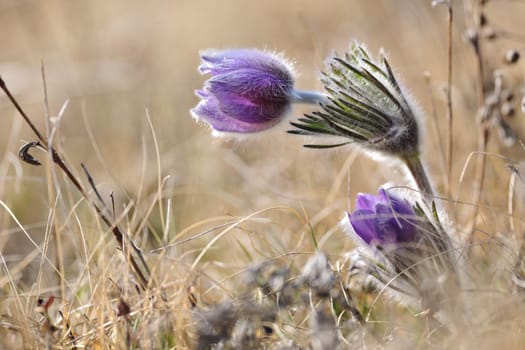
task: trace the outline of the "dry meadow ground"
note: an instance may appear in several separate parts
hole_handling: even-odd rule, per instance
[[[53,141],[94,201],[98,201],[80,165],[85,164],[113,220],[141,250],[150,270],[149,284],[143,288],[129,261],[138,257],[125,238],[122,250],[111,232],[88,203],[40,149],[30,151],[43,165],[37,168],[19,160],[18,148],[36,138],[4,94],[0,94],[0,293],[0,348],[119,348],[208,348],[199,324],[219,316],[230,327],[242,312],[257,315],[252,338],[260,348],[329,348],[312,318],[326,315],[311,311],[323,301],[293,301],[266,318],[267,309],[240,308],[248,294],[270,309],[281,301],[266,297],[264,288],[249,288],[256,264],[267,264],[256,278],[294,280],[317,248],[327,254],[331,265],[345,284],[345,255],[354,247],[339,225],[344,212],[351,210],[357,192],[375,192],[381,184],[409,185],[403,173],[385,162],[376,162],[350,146],[332,151],[303,149],[304,138],[283,133],[265,134],[242,141],[212,138],[208,128],[193,121],[188,111],[199,101],[194,92],[206,79],[198,74],[199,50],[209,48],[256,47],[282,52],[295,61],[298,88],[322,91],[319,75],[325,60],[333,51],[344,52],[352,40],[363,42],[375,53],[384,48],[394,69],[426,113],[423,155],[457,237],[467,233],[474,209],[478,208],[474,230],[472,309],[493,308],[458,334],[429,330],[424,317],[383,297],[370,306],[375,296],[355,295],[359,311],[366,315],[370,307],[378,310],[363,325],[353,320],[350,313],[326,306],[337,321],[340,348],[460,348],[519,348],[524,339],[525,316],[522,290],[510,282],[521,238],[520,223],[524,197],[518,175],[509,191],[512,164],[519,173],[525,150],[522,142],[524,114],[519,105],[524,92],[524,60],[508,66],[503,59],[509,49],[525,50],[525,1],[489,0],[483,6],[489,25],[481,40],[485,93],[493,91],[495,69],[503,73],[503,87],[514,92],[514,116],[503,116],[517,136],[514,145],[506,145],[497,126],[490,126],[482,191],[479,201],[474,200],[479,183],[475,168],[480,159],[479,76],[476,56],[466,37],[474,22],[467,6],[476,0],[453,1],[452,63],[452,158],[449,169],[444,150],[448,146],[446,93],[448,72],[447,7],[432,7],[430,0],[380,0],[154,1],[0,0],[0,75],[37,127],[46,131],[46,116],[55,127]],[[237,339],[227,342],[226,348],[249,348]],[[41,68],[43,62],[48,103],[46,107]],[[221,314],[216,306],[244,311]],[[298,106],[292,113],[298,117],[309,108]],[[474,310],[464,318],[480,316]]]

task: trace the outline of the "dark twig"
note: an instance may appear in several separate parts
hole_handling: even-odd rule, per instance
[[[102,197],[99,192],[91,175],[84,164],[82,163],[81,162],[81,166],[87,178],[88,182],[93,190],[98,200],[100,201],[101,205],[105,207],[106,206],[104,201],[103,201]],[[114,210],[113,213],[114,215]]]
[[[116,212],[115,209],[115,200],[113,192],[111,192],[110,195],[112,207],[112,214],[114,217]]]
[[[25,162],[32,165],[37,166],[41,165],[41,162],[34,158],[29,152],[32,148],[38,147],[42,147],[39,141],[35,141],[27,143],[20,148],[19,153],[19,157]]]
[[[124,240],[125,234],[117,225],[112,223],[103,209],[92,200],[85,189],[69,168],[61,155],[53,148],[49,144],[47,138],[42,135],[21,107],[6,85],[4,80],[0,77],[0,87],[36,136],[40,142],[40,147],[51,155],[53,162],[60,168],[86,201],[94,208],[99,217],[112,232],[120,248],[124,251]],[[133,255],[129,257],[129,261],[140,283],[141,287],[145,290],[149,283],[149,269],[141,252],[131,240],[129,240],[132,247],[142,264],[146,273],[145,275]]]
[[[66,335],[69,339],[73,348],[70,348],[75,350],[79,348],[76,345],[76,341],[75,336],[73,330],[71,326],[68,318],[66,318],[62,311],[59,310],[58,312],[62,318],[63,319],[65,320],[66,331]]]

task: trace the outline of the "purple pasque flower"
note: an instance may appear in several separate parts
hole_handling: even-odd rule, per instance
[[[196,120],[207,122],[217,132],[250,133],[265,130],[279,123],[289,109],[292,101],[294,80],[291,67],[285,60],[274,54],[254,49],[233,49],[220,51],[214,50],[208,50],[201,52],[202,62],[198,70],[203,74],[210,74],[211,78],[207,80],[203,89],[195,91],[201,100],[197,106],[190,111]]]
[[[356,202],[356,208],[352,214],[347,213],[348,218],[355,233],[367,244],[380,246],[402,244],[413,242],[416,237],[417,231],[417,217],[410,203],[405,199],[400,198],[388,193],[385,189],[380,188],[377,195],[359,193],[357,197]]]

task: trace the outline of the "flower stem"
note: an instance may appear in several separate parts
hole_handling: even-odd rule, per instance
[[[418,187],[428,204],[432,202],[434,195],[431,183],[424,167],[421,161],[419,156],[414,157],[403,157],[402,159],[408,168]]]
[[[327,97],[328,96],[320,92],[312,91],[293,90],[291,97],[292,101],[292,102],[296,103],[315,104],[326,102],[328,101]]]

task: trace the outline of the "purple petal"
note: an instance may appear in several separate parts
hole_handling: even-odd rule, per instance
[[[223,93],[223,92],[239,94],[252,99],[280,100],[284,101],[288,100],[293,86],[293,81],[286,77],[255,69],[250,68],[248,69],[238,69],[228,73],[216,75],[208,80],[206,87],[209,92],[213,94]]]
[[[257,123],[248,123],[230,116],[222,112],[219,108],[218,101],[211,97],[201,101],[196,107],[191,110],[191,112],[196,119],[208,123],[215,131],[246,133],[257,132],[262,131],[271,127],[275,124],[275,120]]]
[[[356,234],[368,244],[371,244],[372,242],[380,239],[376,225],[376,215],[373,211],[369,210],[362,210],[358,209],[353,212],[349,217],[350,222]]]
[[[400,242],[411,242],[415,237],[416,232],[415,219],[415,213],[409,205],[407,201],[390,196],[390,203],[380,203],[376,206],[377,220],[377,226],[383,241],[391,243]]]
[[[229,50],[205,50],[200,53],[202,61],[199,71],[203,74],[221,74],[245,68],[254,68],[267,71],[271,73],[280,72],[287,72],[288,75],[291,75],[289,67],[273,55],[266,52],[254,49],[231,49]]]
[[[278,123],[285,114],[290,105],[288,102],[281,103],[251,100],[240,95],[225,93],[221,93],[214,96],[214,97],[218,102],[218,109],[223,113],[228,115],[233,118],[246,122],[253,123],[264,123],[274,121],[274,123]]]
[[[378,191],[378,201],[381,202],[385,203],[388,202],[390,197],[389,196],[387,192],[384,188],[380,188]]]
[[[267,123],[276,124],[279,120],[283,116],[290,105],[289,96],[289,92],[292,88],[292,81],[284,81],[253,69],[239,69],[239,70],[225,74],[218,75],[209,79],[205,87],[205,92],[215,97],[218,101],[221,112],[241,121],[252,123]]]
[[[378,230],[378,234],[380,237],[380,241],[384,244],[392,244],[397,242],[399,237],[403,232],[404,226],[400,217],[396,214],[394,214],[388,204],[379,203],[376,208],[376,222]]]
[[[357,195],[356,204],[356,209],[360,209],[374,211],[376,205],[379,201],[379,197],[371,194],[364,193],[360,193]]]
[[[195,94],[202,99],[204,99],[208,98],[209,94],[204,90],[195,90]]]
[[[285,113],[287,106],[257,104],[238,96],[231,96],[226,102],[221,100],[220,104],[220,108],[222,112],[229,115],[233,118],[250,123],[262,123],[271,122],[278,123]]]
[[[388,198],[392,208],[395,212],[399,214],[414,215],[414,211],[412,207],[409,202],[405,199],[398,198],[394,196],[389,196]]]
[[[210,63],[215,64],[220,64],[232,60],[236,60],[239,62],[244,62],[249,57],[263,57],[265,56],[261,51],[253,49],[237,49],[221,50],[210,49],[206,50],[199,51],[202,61]]]

